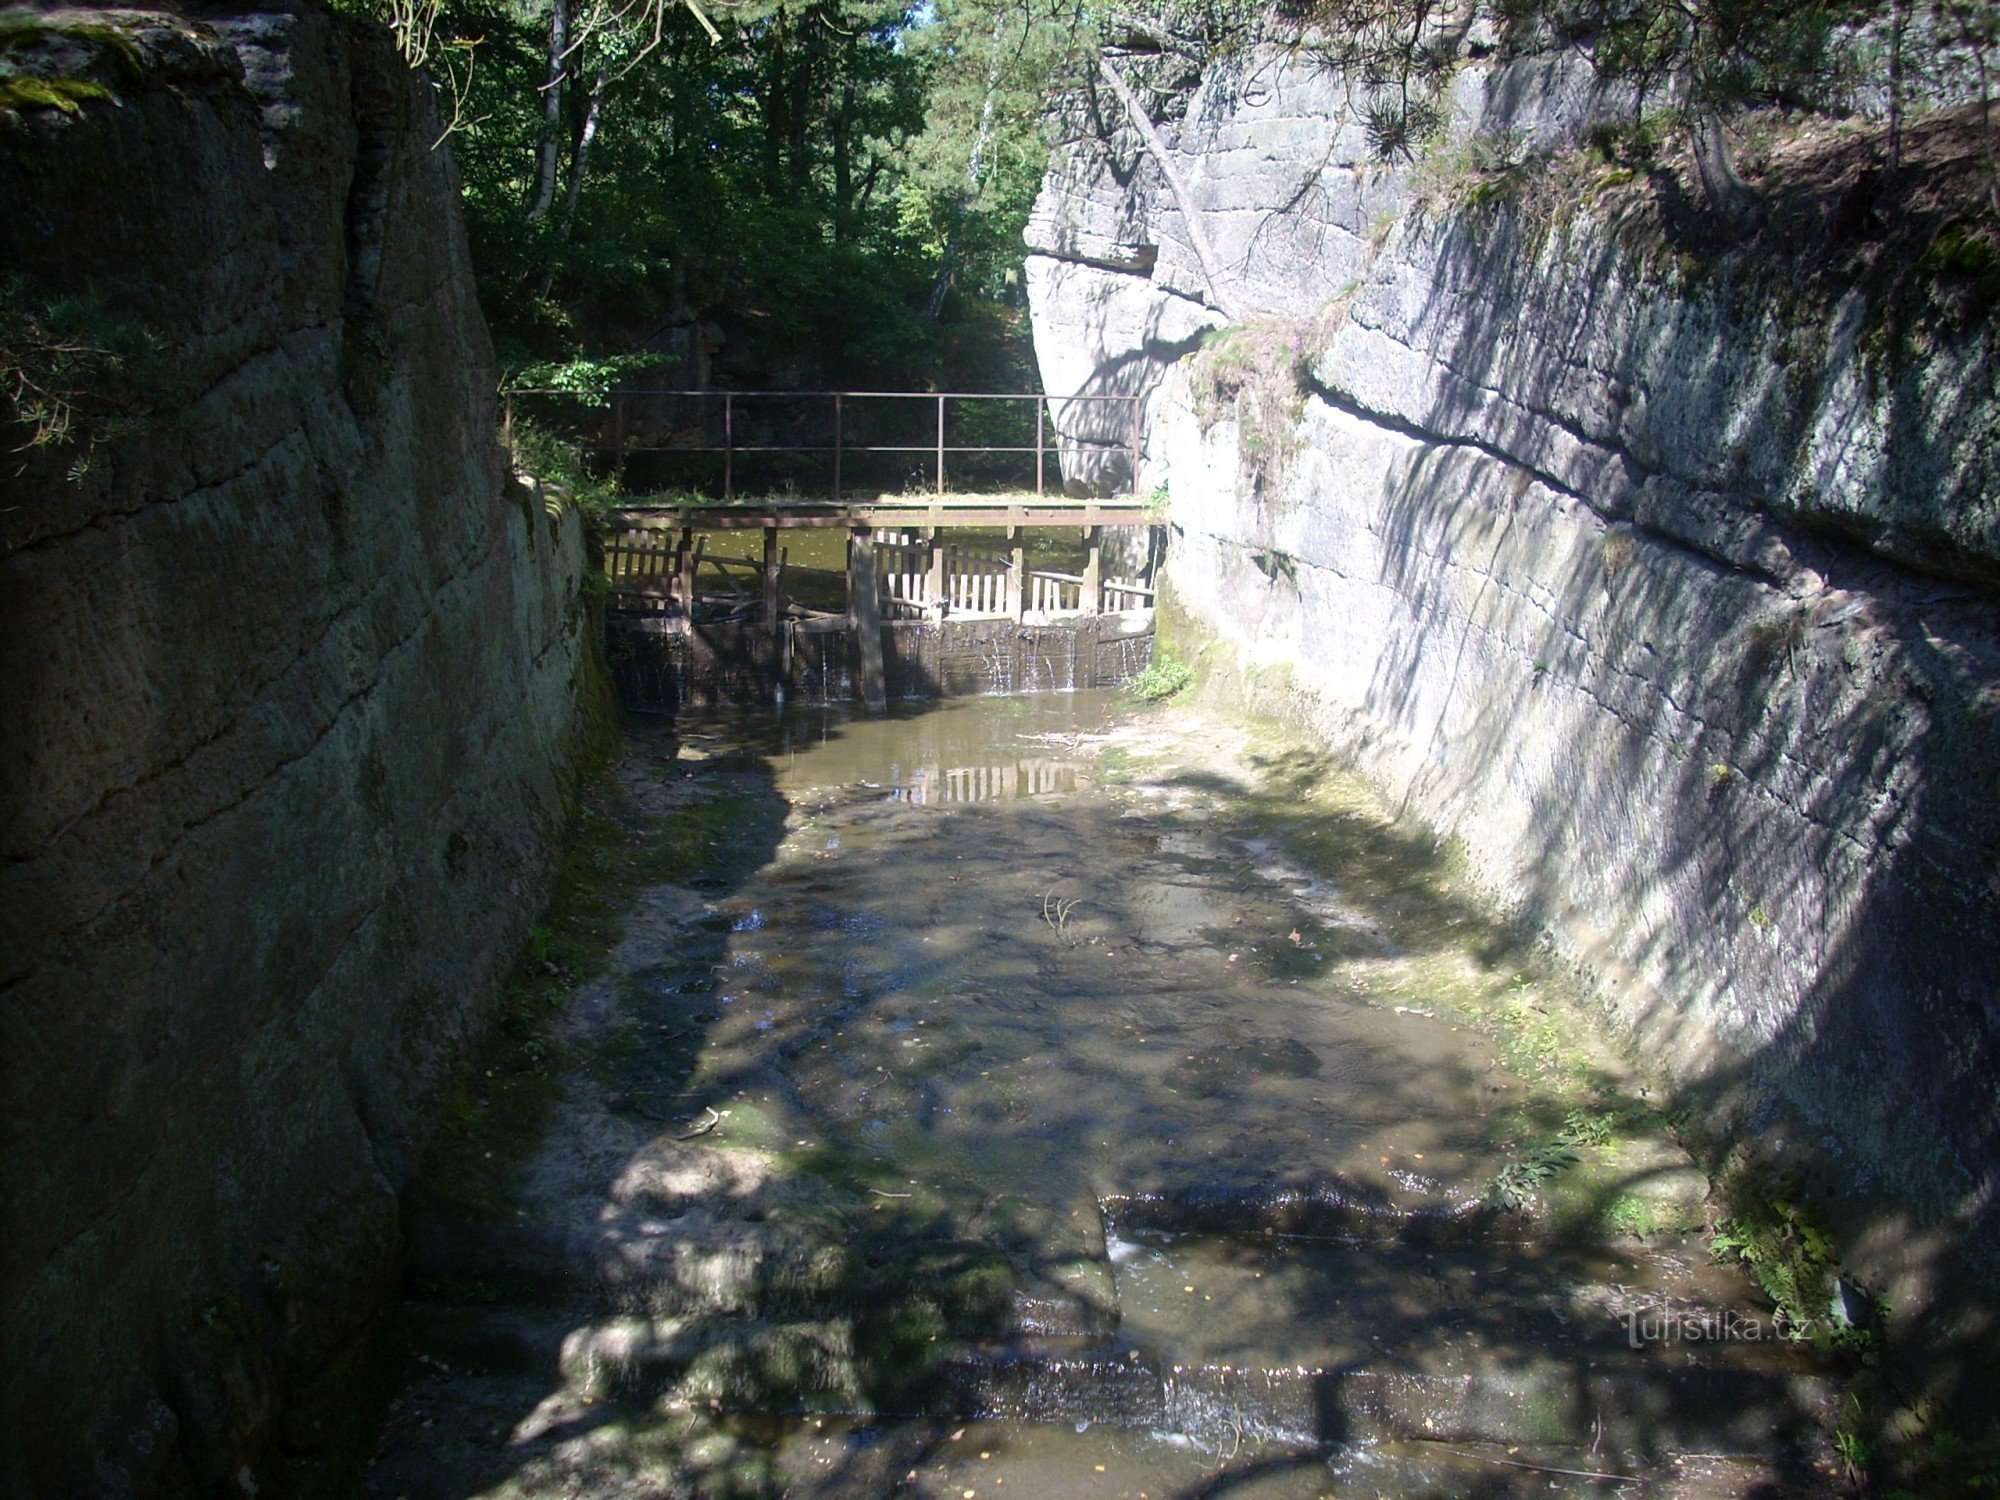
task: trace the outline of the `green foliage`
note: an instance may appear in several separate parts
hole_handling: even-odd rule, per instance
[[[642,373],[658,369],[665,362],[662,355],[642,352],[529,363],[516,371],[508,384],[515,389],[579,394],[601,401],[614,389],[633,384]]]
[[[553,515],[572,505],[581,513],[587,530],[594,536],[602,533],[606,513],[618,504],[621,497],[615,475],[593,469],[582,449],[572,440],[528,418],[516,417],[512,430],[512,459],[516,468],[541,480],[548,489],[548,504]]]
[[[158,340],[146,330],[114,317],[96,297],[50,297],[19,276],[0,280],[0,424],[19,436],[6,447],[17,455],[45,449],[71,452],[70,477],[82,478],[98,447],[137,431],[164,385],[164,362]]]
[[[1881,1309],[1843,1278],[1831,1237],[1799,1207],[1763,1191],[1737,1191],[1732,1214],[1718,1222],[1709,1247],[1715,1260],[1741,1262],[1776,1308],[1781,1327],[1791,1336],[1827,1347],[1868,1349],[1878,1344]]]
[[[1501,1169],[1486,1186],[1485,1198],[1489,1205],[1507,1212],[1523,1213],[1532,1205],[1537,1191],[1551,1179],[1581,1162],[1581,1150],[1602,1145],[1611,1139],[1617,1122],[1611,1115],[1574,1108],[1566,1113],[1561,1127],[1551,1139],[1521,1155]]]
[[[1967,321],[1985,315],[2000,304],[2000,246],[1996,246],[1994,226],[1958,218],[1941,225],[1920,260],[1920,270],[1933,281],[1942,299],[1958,304]]]
[[[1156,647],[1153,657],[1146,668],[1126,683],[1126,690],[1142,702],[1164,702],[1184,691],[1195,681],[1195,671],[1193,666]]]
[[[1203,348],[1186,363],[1189,391],[1198,420],[1205,429],[1228,417],[1236,420],[1239,457],[1262,482],[1275,479],[1296,451],[1314,361],[1323,353],[1347,304],[1339,299],[1316,317],[1299,319],[1272,316],[1252,319],[1208,335]]]
[[[569,0],[563,10],[567,48],[550,78],[552,0],[425,0],[420,52],[450,97],[450,138],[462,170],[468,231],[488,321],[513,382],[600,394],[638,378],[662,386],[800,387],[862,384],[1012,387],[1027,374],[1020,235],[1045,159],[1039,118],[1050,52],[1030,10],[972,0],[916,7],[901,0],[823,0],[707,6],[724,39],[715,45],[685,7],[612,6]],[[400,0],[347,0],[410,29]],[[659,10],[659,33],[631,22]]]

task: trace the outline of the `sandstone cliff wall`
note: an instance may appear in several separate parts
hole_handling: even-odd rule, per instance
[[[486,1019],[498,977],[544,898],[572,766],[585,652],[580,528],[508,478],[495,440],[494,371],[462,237],[455,175],[432,104],[377,35],[302,3],[41,15],[52,29],[14,54],[45,74],[97,80],[117,97],[0,118],[0,265],[39,297],[94,294],[100,318],[151,334],[167,354],[140,425],[65,478],[74,455],[7,454],[0,504],[0,1350],[0,1492],[15,1496],[347,1492],[367,1376],[364,1331],[396,1287],[397,1200],[436,1085]]]
[[[1851,168],[1838,139],[1801,143],[1748,239],[1710,238],[1670,174],[1619,172],[1564,150],[1607,107],[1578,63],[1534,62],[1462,73],[1453,92],[1454,142],[1432,163],[1392,171],[1374,163],[1342,82],[1275,53],[1213,68],[1173,129],[1177,156],[1224,263],[1228,297],[1258,313],[1215,354],[1176,364],[1221,322],[1157,170],[1122,129],[1085,132],[1057,152],[1029,234],[1037,347],[1049,390],[1150,389],[1145,484],[1169,491],[1172,596],[1197,637],[1219,639],[1258,695],[1334,744],[1409,813],[1462,842],[1479,883],[1594,976],[1638,1055],[1672,1078],[1719,1139],[1741,1134],[1793,1157],[1848,1209],[1855,1256],[1906,1311],[1973,1264],[2000,1286],[2000,992],[2000,657],[1994,587],[2000,557],[2000,402],[1989,312],[1941,281],[1915,300],[1904,272],[1930,262],[1892,226],[1940,224],[1923,172],[1963,169],[1947,134],[1925,137],[1933,161],[1897,180]],[[1474,142],[1515,170],[1460,170]]]

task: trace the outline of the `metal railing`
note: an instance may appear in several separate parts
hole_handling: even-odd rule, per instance
[[[948,455],[1034,455],[1035,495],[1048,490],[1048,456],[1062,454],[1064,442],[1106,452],[1122,450],[1130,463],[1129,492],[1137,497],[1143,434],[1143,396],[1127,394],[1077,394],[875,391],[628,390],[596,400],[573,392],[523,388],[504,391],[506,432],[511,445],[516,399],[562,399],[604,411],[604,421],[592,444],[603,452],[619,454],[720,455],[723,499],[734,498],[739,455],[810,455],[831,458],[831,497],[837,501],[842,493],[844,460],[851,455],[929,455],[936,494],[946,493]],[[1033,444],[948,442],[948,404],[1034,402],[1035,432]],[[830,442],[739,441],[738,418],[747,406],[757,402],[824,403]],[[856,402],[925,402],[935,405],[935,438],[921,443],[852,441],[847,422]],[[644,404],[673,400],[719,403],[721,442],[709,442],[706,421],[700,427],[703,441],[656,441]],[[1111,403],[1116,444],[1104,436],[1065,431],[1054,409],[1062,407],[1062,420],[1071,420],[1071,407]],[[1121,423],[1116,409],[1121,403],[1126,409]]]

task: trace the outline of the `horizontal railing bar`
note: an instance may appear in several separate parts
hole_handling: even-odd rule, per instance
[[[607,404],[610,400],[631,396],[657,396],[746,399],[780,399],[795,400],[828,399],[838,396],[844,399],[977,400],[1072,402],[1077,401],[1103,401],[1128,402],[1144,400],[1143,395],[1119,393],[1080,393],[1064,396],[1036,393],[856,391],[817,391],[641,389],[620,390],[603,396],[551,388],[508,388],[501,390],[500,395],[530,395],[563,396],[597,405]]]
[[[623,450],[629,454],[779,453],[790,454],[938,453],[939,448],[934,442],[920,445],[746,445],[664,445],[628,446]],[[1047,450],[1028,446],[947,445],[941,450],[947,454],[1031,454]]]

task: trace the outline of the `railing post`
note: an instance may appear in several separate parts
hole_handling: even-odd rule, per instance
[[[1101,583],[1102,561],[1102,527],[1092,526],[1084,529],[1086,556],[1080,593],[1079,607],[1085,614],[1094,615],[1100,612],[1102,597]]]
[[[941,392],[937,398],[936,473],[935,488],[938,495],[943,495],[945,487],[945,397]]]
[[[1140,498],[1140,470],[1143,440],[1143,396],[1135,395],[1129,398],[1131,410],[1130,457],[1131,467],[1131,492],[1135,499]]]
[[[1045,452],[1045,411],[1047,398],[1045,394],[1039,394],[1035,400],[1036,428],[1036,493],[1038,498],[1044,494]]]
[[[1025,553],[1022,527],[1010,524],[1007,528],[1007,538],[1010,544],[1010,569],[1006,605],[1009,616],[1018,624],[1024,618],[1026,586]]]
[[[834,440],[832,497],[837,503],[841,494],[843,430],[843,393],[835,392],[833,396],[834,406]]]
[[[927,578],[925,603],[942,614],[946,596],[946,561],[944,548],[939,543],[939,529],[933,525],[923,528],[927,550]]]
[[[729,500],[733,495],[733,392],[724,391],[724,426],[725,432],[724,461],[724,499]]]

